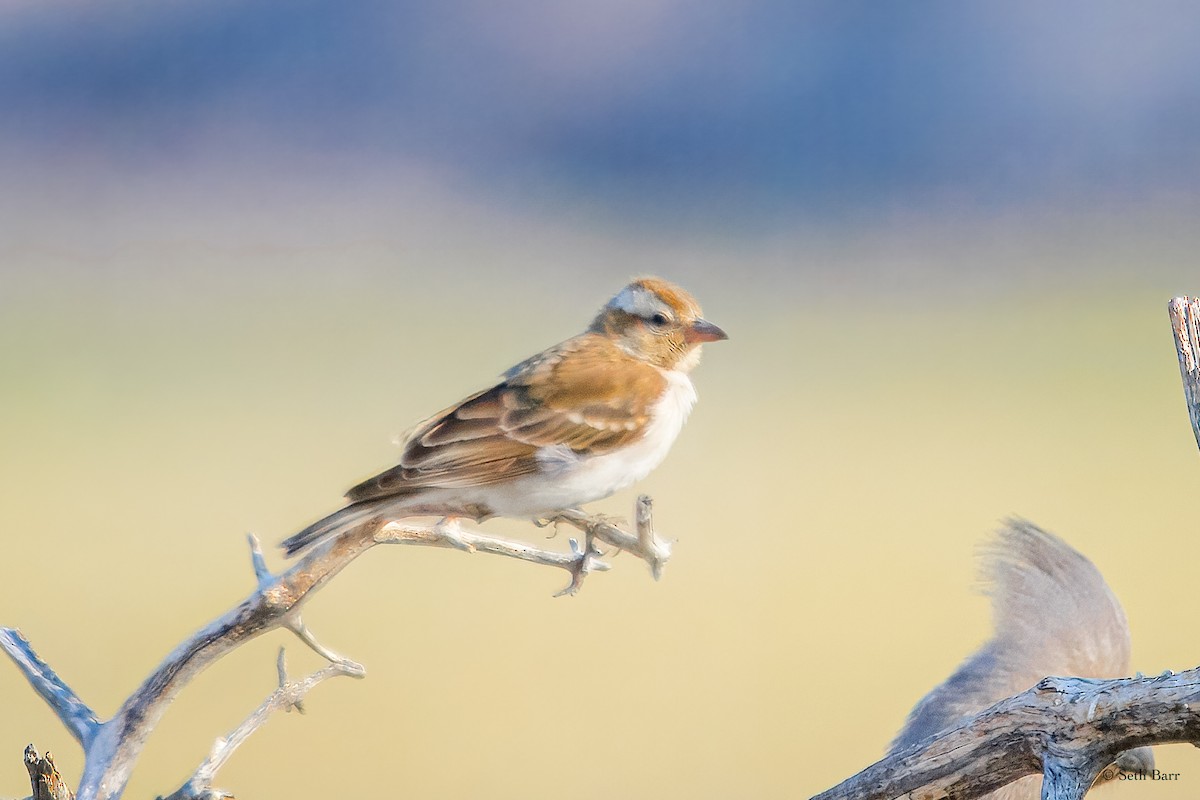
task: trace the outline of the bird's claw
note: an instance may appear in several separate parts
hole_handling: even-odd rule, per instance
[[[628,518],[622,515],[613,515],[601,513],[587,515],[590,526],[607,525],[620,528],[627,524]]]
[[[551,528],[551,531],[544,537],[548,540],[556,538],[559,532],[559,526],[563,521],[560,517],[554,516],[542,518],[534,518],[531,520],[536,527],[541,528]]]

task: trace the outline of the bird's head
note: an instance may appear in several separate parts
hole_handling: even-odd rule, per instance
[[[590,329],[609,337],[631,355],[665,369],[675,369],[686,372],[698,363],[701,343],[728,339],[724,331],[701,317],[701,307],[686,290],[661,279],[648,277],[636,280],[625,287],[607,303],[594,320]]]

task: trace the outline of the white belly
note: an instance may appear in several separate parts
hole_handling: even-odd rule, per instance
[[[641,480],[664,460],[696,400],[694,385],[685,373],[674,371],[665,372],[668,382],[667,390],[652,412],[644,435],[632,444],[609,453],[591,456],[577,454],[564,446],[542,448],[537,455],[542,467],[541,475],[524,477],[505,487],[492,487],[481,501],[501,516],[528,517],[577,506],[606,497]]]

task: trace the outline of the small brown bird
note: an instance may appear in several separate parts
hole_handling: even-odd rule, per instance
[[[1024,520],[1010,520],[985,552],[981,573],[992,600],[994,636],[917,704],[889,749],[892,754],[967,720],[1000,700],[1031,688],[1047,675],[1113,679],[1129,675],[1131,639],[1124,611],[1097,569],[1088,559],[1055,536]],[[1031,774],[985,796],[989,800],[1036,800],[1041,794],[1041,776]],[[1154,768],[1151,748],[1140,748],[1123,753],[1114,765],[1124,772],[1148,772]],[[1117,772],[1109,768],[1101,772],[1101,780],[1114,778]]]
[[[340,532],[369,521],[427,515],[481,519],[494,516],[539,517],[603,498],[642,479],[666,457],[697,397],[688,373],[699,361],[701,344],[728,338],[720,328],[702,318],[700,306],[684,289],[657,278],[642,278],[625,287],[603,307],[586,331],[511,367],[500,382],[421,422],[404,440],[399,464],[349,490],[349,504],[281,543],[289,556]]]

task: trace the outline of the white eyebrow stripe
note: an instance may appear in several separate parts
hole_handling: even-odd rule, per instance
[[[648,319],[658,312],[670,316],[669,310],[662,301],[651,293],[640,287],[627,286],[611,300],[609,305],[632,315]]]

